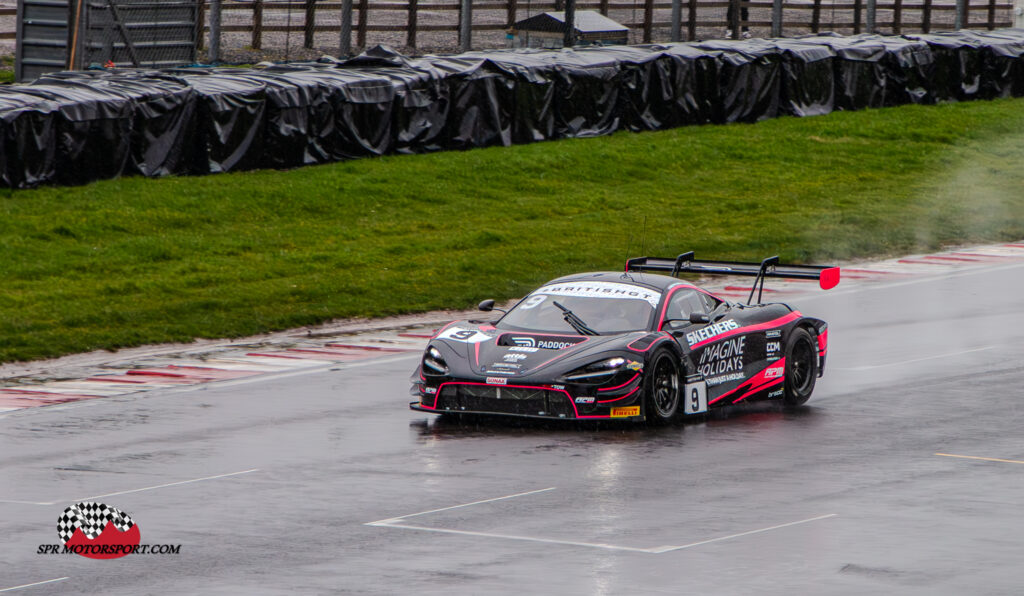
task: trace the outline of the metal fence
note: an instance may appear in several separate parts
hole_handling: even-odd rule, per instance
[[[446,52],[515,46],[517,40],[507,32],[515,22],[546,11],[561,10],[564,0],[313,0],[291,1],[265,0],[190,0],[199,7],[199,44],[206,49],[204,57],[234,62],[310,57],[320,53],[347,55],[379,43],[407,53]],[[758,37],[793,36],[825,31],[849,34],[868,32],[899,34],[968,28],[987,29],[1015,26],[1014,1],[1024,8],[1024,0],[579,0],[575,10],[595,10],[630,28],[629,42],[636,43],[718,38],[746,33]],[[120,38],[140,25],[116,26],[111,18],[108,0],[86,0],[96,13],[106,49],[116,53],[118,62],[132,62]],[[0,45],[15,38],[19,20],[15,9],[0,7]],[[147,2],[118,0],[117,4],[139,4],[131,12],[138,15]],[[37,0],[35,4],[73,4],[65,0]],[[172,4],[173,0],[148,0],[148,6]],[[92,47],[86,60],[93,61],[101,48]],[[732,12],[739,23],[729,23],[728,13]],[[171,41],[159,38],[157,44]]]
[[[286,2],[267,0],[221,1],[220,47],[229,55],[232,49],[275,51],[301,54],[303,50],[316,50],[342,56],[381,43],[408,52],[460,51],[512,46],[516,43],[509,31],[515,22],[542,12],[562,9],[562,1],[511,0],[410,0],[398,1],[345,0]],[[739,37],[744,33],[761,37],[793,36],[826,31],[848,34],[867,32],[897,34],[969,28],[990,29],[1014,26],[1013,0],[584,0],[576,3],[576,10],[594,10],[630,28],[630,43]],[[734,24],[729,22],[729,14],[736,14]],[[204,0],[208,13],[212,0]],[[210,31],[209,16],[203,25]]]
[[[16,77],[19,81],[32,79],[44,73],[68,69],[81,69],[94,64],[159,68],[195,62],[199,36],[198,19],[200,8],[199,0],[18,0],[17,16]],[[6,37],[6,33],[0,31],[0,38]]]
[[[84,39],[81,60],[83,64],[111,62],[139,67],[166,67],[195,61],[195,50],[197,43],[197,16],[198,2],[194,0],[100,0],[86,3],[82,34]]]

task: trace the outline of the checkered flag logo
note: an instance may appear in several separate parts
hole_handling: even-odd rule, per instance
[[[134,526],[134,522],[129,515],[119,509],[96,502],[80,502],[65,509],[58,521],[58,533],[61,541],[64,545],[71,539],[76,529],[80,528],[87,538],[92,540],[98,537],[106,527],[108,522],[112,521],[117,529],[122,532],[126,532]]]

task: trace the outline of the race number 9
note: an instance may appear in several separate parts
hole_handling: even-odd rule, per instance
[[[439,339],[449,339],[455,341],[470,343],[476,343],[492,339],[492,336],[486,334],[472,329],[453,328],[444,331],[436,337]]]
[[[707,411],[707,385],[705,381],[684,385],[685,396],[684,411],[685,414],[699,414]]]
[[[547,295],[543,294],[536,294],[527,298],[520,307],[522,309],[530,309],[534,308],[542,303],[547,299]]]

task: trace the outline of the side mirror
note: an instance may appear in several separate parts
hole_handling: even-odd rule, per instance
[[[710,318],[707,314],[703,313],[694,312],[689,314],[689,319],[690,323],[695,324],[705,324],[710,322]]]
[[[494,310],[495,299],[487,299],[479,302],[478,308],[480,311],[489,312]]]

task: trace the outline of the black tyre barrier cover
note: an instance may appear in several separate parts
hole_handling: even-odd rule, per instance
[[[453,110],[465,109],[479,93],[489,97],[484,102],[488,110],[461,116],[452,116],[453,122],[459,125],[450,130],[456,142],[465,147],[518,144],[546,140],[556,138],[554,106],[556,63],[545,52],[537,51],[511,53],[509,59],[500,51],[490,52],[473,52],[460,55],[460,61],[442,62],[439,67],[445,72],[462,72],[455,79],[444,79],[453,99]],[[481,125],[486,127],[486,121],[495,123],[493,135],[478,135],[469,132]],[[470,117],[483,118],[478,121],[470,121]],[[460,84],[455,86],[449,85],[452,81]],[[459,126],[465,127],[461,132]]]
[[[316,117],[318,105],[325,100],[315,81],[307,81],[291,77],[279,72],[247,71],[238,75],[254,85],[265,85],[265,97],[262,134],[257,146],[261,148],[255,167],[287,168],[321,163],[331,158],[319,155],[312,140],[317,138],[317,126]]]
[[[268,87],[263,167],[292,167],[390,153],[393,145],[391,125],[394,90],[391,82],[387,77],[368,75],[353,71],[330,70],[314,65],[280,65],[261,71],[248,71],[245,75],[255,83],[266,82]]]
[[[781,51],[768,40],[750,39],[741,41],[719,40],[697,43],[696,48],[718,53],[718,84],[715,95],[712,123],[753,122],[777,117],[779,112],[781,69]]]
[[[58,108],[57,102],[30,95],[15,93],[0,94],[0,121],[3,127],[3,141],[0,153],[0,174],[4,186],[11,188],[28,188],[43,183],[53,182],[56,178],[56,135],[54,114]]]
[[[942,101],[968,101],[981,98],[982,55],[980,42],[975,37],[956,32],[941,32],[936,34],[923,35],[908,35],[907,38],[925,42],[931,50],[933,61],[928,76],[931,85],[929,90],[931,94],[930,103]]]
[[[211,68],[207,69],[169,69],[164,72],[177,78],[193,89],[197,96],[197,106],[193,123],[194,140],[189,152],[187,173],[197,175],[258,168],[264,155],[264,133],[268,84],[245,74],[255,72],[231,68]],[[271,88],[270,93],[274,94],[279,91]]]
[[[150,176],[202,174],[258,168],[286,168],[380,155],[508,145],[563,138],[606,135],[620,130],[643,131],[706,123],[753,122],[782,115],[805,116],[894,105],[1024,96],[1024,28],[898,36],[824,34],[776,40],[733,40],[561,50],[507,50],[411,58],[377,46],[352,59],[278,65],[263,69],[219,68],[92,71],[50,74],[28,85],[0,85],[0,185],[26,189],[42,184],[79,184],[126,174]]]
[[[187,157],[191,148],[196,100],[196,93],[183,82],[172,77],[167,77],[158,71],[127,72],[116,74],[100,70],[54,73],[40,78],[34,83],[56,83],[79,86],[85,89],[100,89],[122,97],[133,104],[127,173],[155,176],[185,173],[188,162]]]
[[[441,72],[448,90],[450,102],[447,118],[442,132],[441,143],[445,149],[470,149],[497,145],[509,146],[512,139],[512,125],[515,103],[515,80],[490,60],[470,55],[466,57],[457,56],[432,59],[432,65]]]
[[[879,40],[841,37],[837,35],[822,34],[818,36],[799,37],[795,41],[812,45],[829,47],[834,54],[833,62],[834,108],[841,110],[856,110],[883,107],[887,82],[886,69],[883,65],[882,60],[886,52],[886,47]]]
[[[1004,97],[1019,97],[1024,96],[1024,48],[1024,29],[1008,29],[997,31],[973,32],[981,45],[982,62],[981,91],[982,96],[987,98]]]
[[[399,153],[418,153],[447,149],[443,138],[445,126],[449,116],[449,90],[442,71],[425,60],[413,61],[387,48],[378,46],[340,64],[344,69],[386,79],[391,82],[395,95],[394,99],[392,127],[394,142],[393,151]]]
[[[934,103],[935,94],[930,75],[934,67],[934,56],[929,45],[923,41],[901,37],[864,35],[859,37],[873,41],[880,41],[886,50],[880,61],[885,69],[886,82],[883,105],[890,106]]]
[[[55,79],[48,79],[34,84],[17,87],[20,92],[52,101],[57,106],[53,128],[55,132],[55,171],[52,182],[68,185],[115,177],[125,171],[128,160],[134,105],[130,99],[110,91]]]
[[[560,138],[600,136],[610,134],[620,129],[620,103],[621,71],[616,56],[617,48],[609,48],[610,51],[588,51],[582,50],[565,52],[556,68],[555,91],[555,116],[556,136]]]
[[[775,45],[781,53],[782,63],[782,75],[780,93],[780,113],[784,115],[799,116],[824,115],[834,110],[836,89],[834,68],[835,60],[835,52],[828,46],[802,42],[798,40],[777,40]]]
[[[632,48],[635,54],[630,61],[622,61],[622,103],[624,124],[630,131],[657,130],[711,122],[717,102],[717,76],[719,53],[704,51],[685,45],[678,44],[666,46],[655,46]]]

